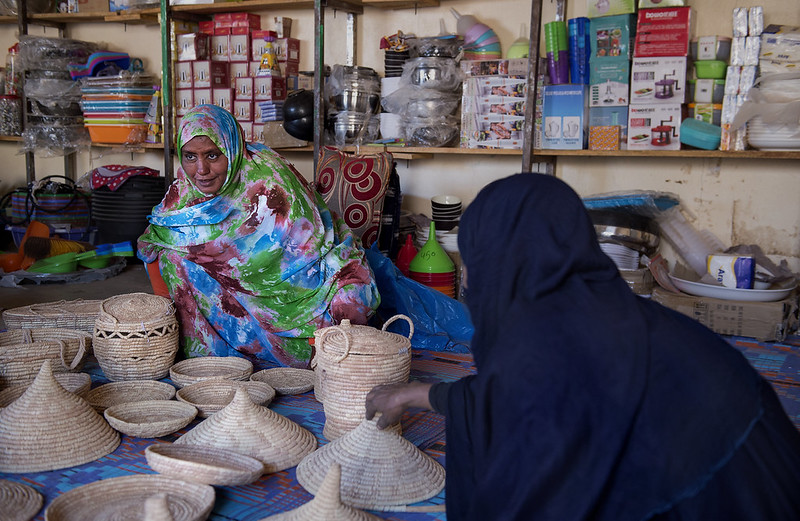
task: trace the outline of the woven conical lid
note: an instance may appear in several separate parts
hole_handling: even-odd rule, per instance
[[[119,436],[95,410],[91,405],[82,398],[65,390],[54,378],[49,361],[45,361],[38,375],[22,396],[0,411],[0,472],[21,473],[55,470],[94,461],[116,449],[120,442]]]
[[[167,498],[166,494],[161,493],[146,498],[144,504],[144,512],[143,521],[172,521],[174,519],[169,510]]]
[[[0,521],[28,521],[34,517],[41,508],[43,504],[43,498],[41,494],[33,488],[27,485],[7,480],[0,479],[0,517]]]
[[[388,430],[378,430],[375,419],[362,421],[359,426],[304,458],[297,467],[297,481],[313,495],[320,490],[323,478],[332,464],[338,463],[342,470],[341,498],[344,503],[360,508],[385,511],[402,510],[403,506],[425,500],[436,495],[443,489],[445,481],[445,470],[440,464],[403,437]]]
[[[410,338],[414,335],[413,323],[406,315],[395,315],[384,324],[383,329],[377,329],[371,326],[357,325],[352,324],[348,319],[343,319],[339,325],[326,327],[315,331],[315,344],[326,353],[328,358],[338,359],[340,354],[345,356],[349,353],[356,354],[393,354],[409,352],[411,343]],[[387,326],[398,319],[402,319],[409,323],[410,332],[408,337],[385,330]]]
[[[230,404],[205,420],[176,440],[175,444],[207,445],[227,449],[256,458],[264,464],[264,473],[273,473],[295,466],[307,455],[316,449],[317,441],[312,433],[291,420],[267,408],[253,403],[245,389],[239,388]]]
[[[374,515],[344,504],[341,501],[340,493],[341,481],[341,465],[333,464],[328,471],[320,487],[319,491],[313,499],[305,504],[293,510],[268,517],[263,520],[282,521],[377,521],[381,519]]]

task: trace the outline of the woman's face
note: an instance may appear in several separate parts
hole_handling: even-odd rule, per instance
[[[227,176],[228,160],[210,138],[206,136],[196,136],[183,145],[182,149],[181,166],[186,174],[200,191],[208,195],[214,195],[222,188]]]

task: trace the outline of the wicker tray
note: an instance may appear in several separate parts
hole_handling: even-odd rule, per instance
[[[81,330],[89,333],[93,332],[95,321],[100,309],[101,300],[78,300],[68,301],[63,300],[54,302],[34,304],[5,310],[2,314],[4,323],[8,329],[35,328],[65,328]]]
[[[161,474],[179,479],[212,485],[227,486],[237,486],[251,483],[257,480],[262,474],[265,466],[258,459],[227,449],[209,446],[164,444],[155,444],[148,447],[145,452],[146,459],[151,468]]]
[[[290,395],[303,393],[312,390],[315,384],[315,374],[313,370],[287,367],[277,367],[259,371],[250,376],[250,380],[265,382],[275,389],[277,393],[285,395]]]
[[[53,375],[56,380],[64,389],[77,395],[82,396],[91,388],[91,377],[88,373],[80,373],[56,373]],[[0,391],[0,408],[6,407],[21,396],[29,388],[29,383],[14,385]]]
[[[204,357],[190,358],[177,363],[170,368],[169,375],[174,384],[180,388],[189,385],[205,380],[217,378],[242,381],[247,379],[252,375],[253,365],[248,359],[233,356],[223,357],[210,356]]]
[[[231,402],[237,389],[244,386],[253,403],[258,405],[267,406],[275,396],[276,392],[273,388],[264,382],[227,380],[221,379],[213,379],[199,382],[182,388],[176,392],[177,399],[192,405],[198,409],[198,417],[208,417],[219,411]]]
[[[107,421],[114,429],[130,436],[142,438],[156,438],[174,433],[186,426],[196,417],[198,411],[195,407],[189,404],[173,400],[146,400],[116,404],[107,408],[103,414]]]
[[[135,475],[104,479],[72,489],[56,497],[45,511],[45,521],[81,521],[107,519],[145,519],[143,512],[146,500],[154,496],[166,494],[169,508],[173,521],[198,521],[207,519],[214,505],[215,493],[212,486],[187,482],[164,476],[154,475]]]
[[[165,382],[146,380],[111,382],[95,388],[87,392],[84,397],[99,413],[103,413],[108,407],[124,403],[149,400],[171,400],[175,395],[175,387]]]

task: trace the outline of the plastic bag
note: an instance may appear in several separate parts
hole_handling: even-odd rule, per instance
[[[465,306],[460,302],[446,296],[440,292],[404,276],[389,259],[377,249],[377,245],[373,244],[366,252],[366,257],[374,273],[378,289],[381,296],[381,304],[377,311],[380,319],[385,320],[397,314],[407,315],[412,321],[415,329],[411,341],[412,347],[434,351],[443,351],[467,353],[474,329]],[[404,321],[396,321],[388,327],[389,331],[404,335],[408,335],[407,326]]]

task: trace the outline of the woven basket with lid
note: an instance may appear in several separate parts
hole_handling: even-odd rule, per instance
[[[169,369],[173,364],[178,350],[179,330],[174,308],[170,299],[159,296],[143,293],[133,293],[110,297],[102,302],[95,324],[93,343],[94,352],[100,366],[107,378],[113,381],[126,380],[156,380],[166,377],[169,373]]]
[[[5,310],[2,314],[3,320],[8,329],[35,328],[61,328],[76,329],[92,333],[94,328],[96,318],[100,309],[101,300],[86,300],[79,299],[70,301],[65,300],[28,305]]]
[[[316,353],[311,363],[317,375],[315,389],[318,399],[322,401],[326,418],[323,435],[331,441],[359,425],[365,418],[365,397],[375,385],[408,382],[410,374],[411,355],[410,342],[414,329],[411,319],[404,315],[396,315],[387,321],[381,330],[368,326],[353,325],[346,319],[339,325],[321,329],[315,332]],[[410,329],[408,337],[386,331],[387,327],[399,318],[407,321]],[[399,430],[399,424],[392,429]]]
[[[81,369],[86,356],[91,350],[93,337],[84,331],[59,328],[39,328],[37,329],[16,329],[0,333],[0,386],[4,387],[18,384],[29,383],[36,377],[44,360],[51,360],[53,372],[75,372]]]

